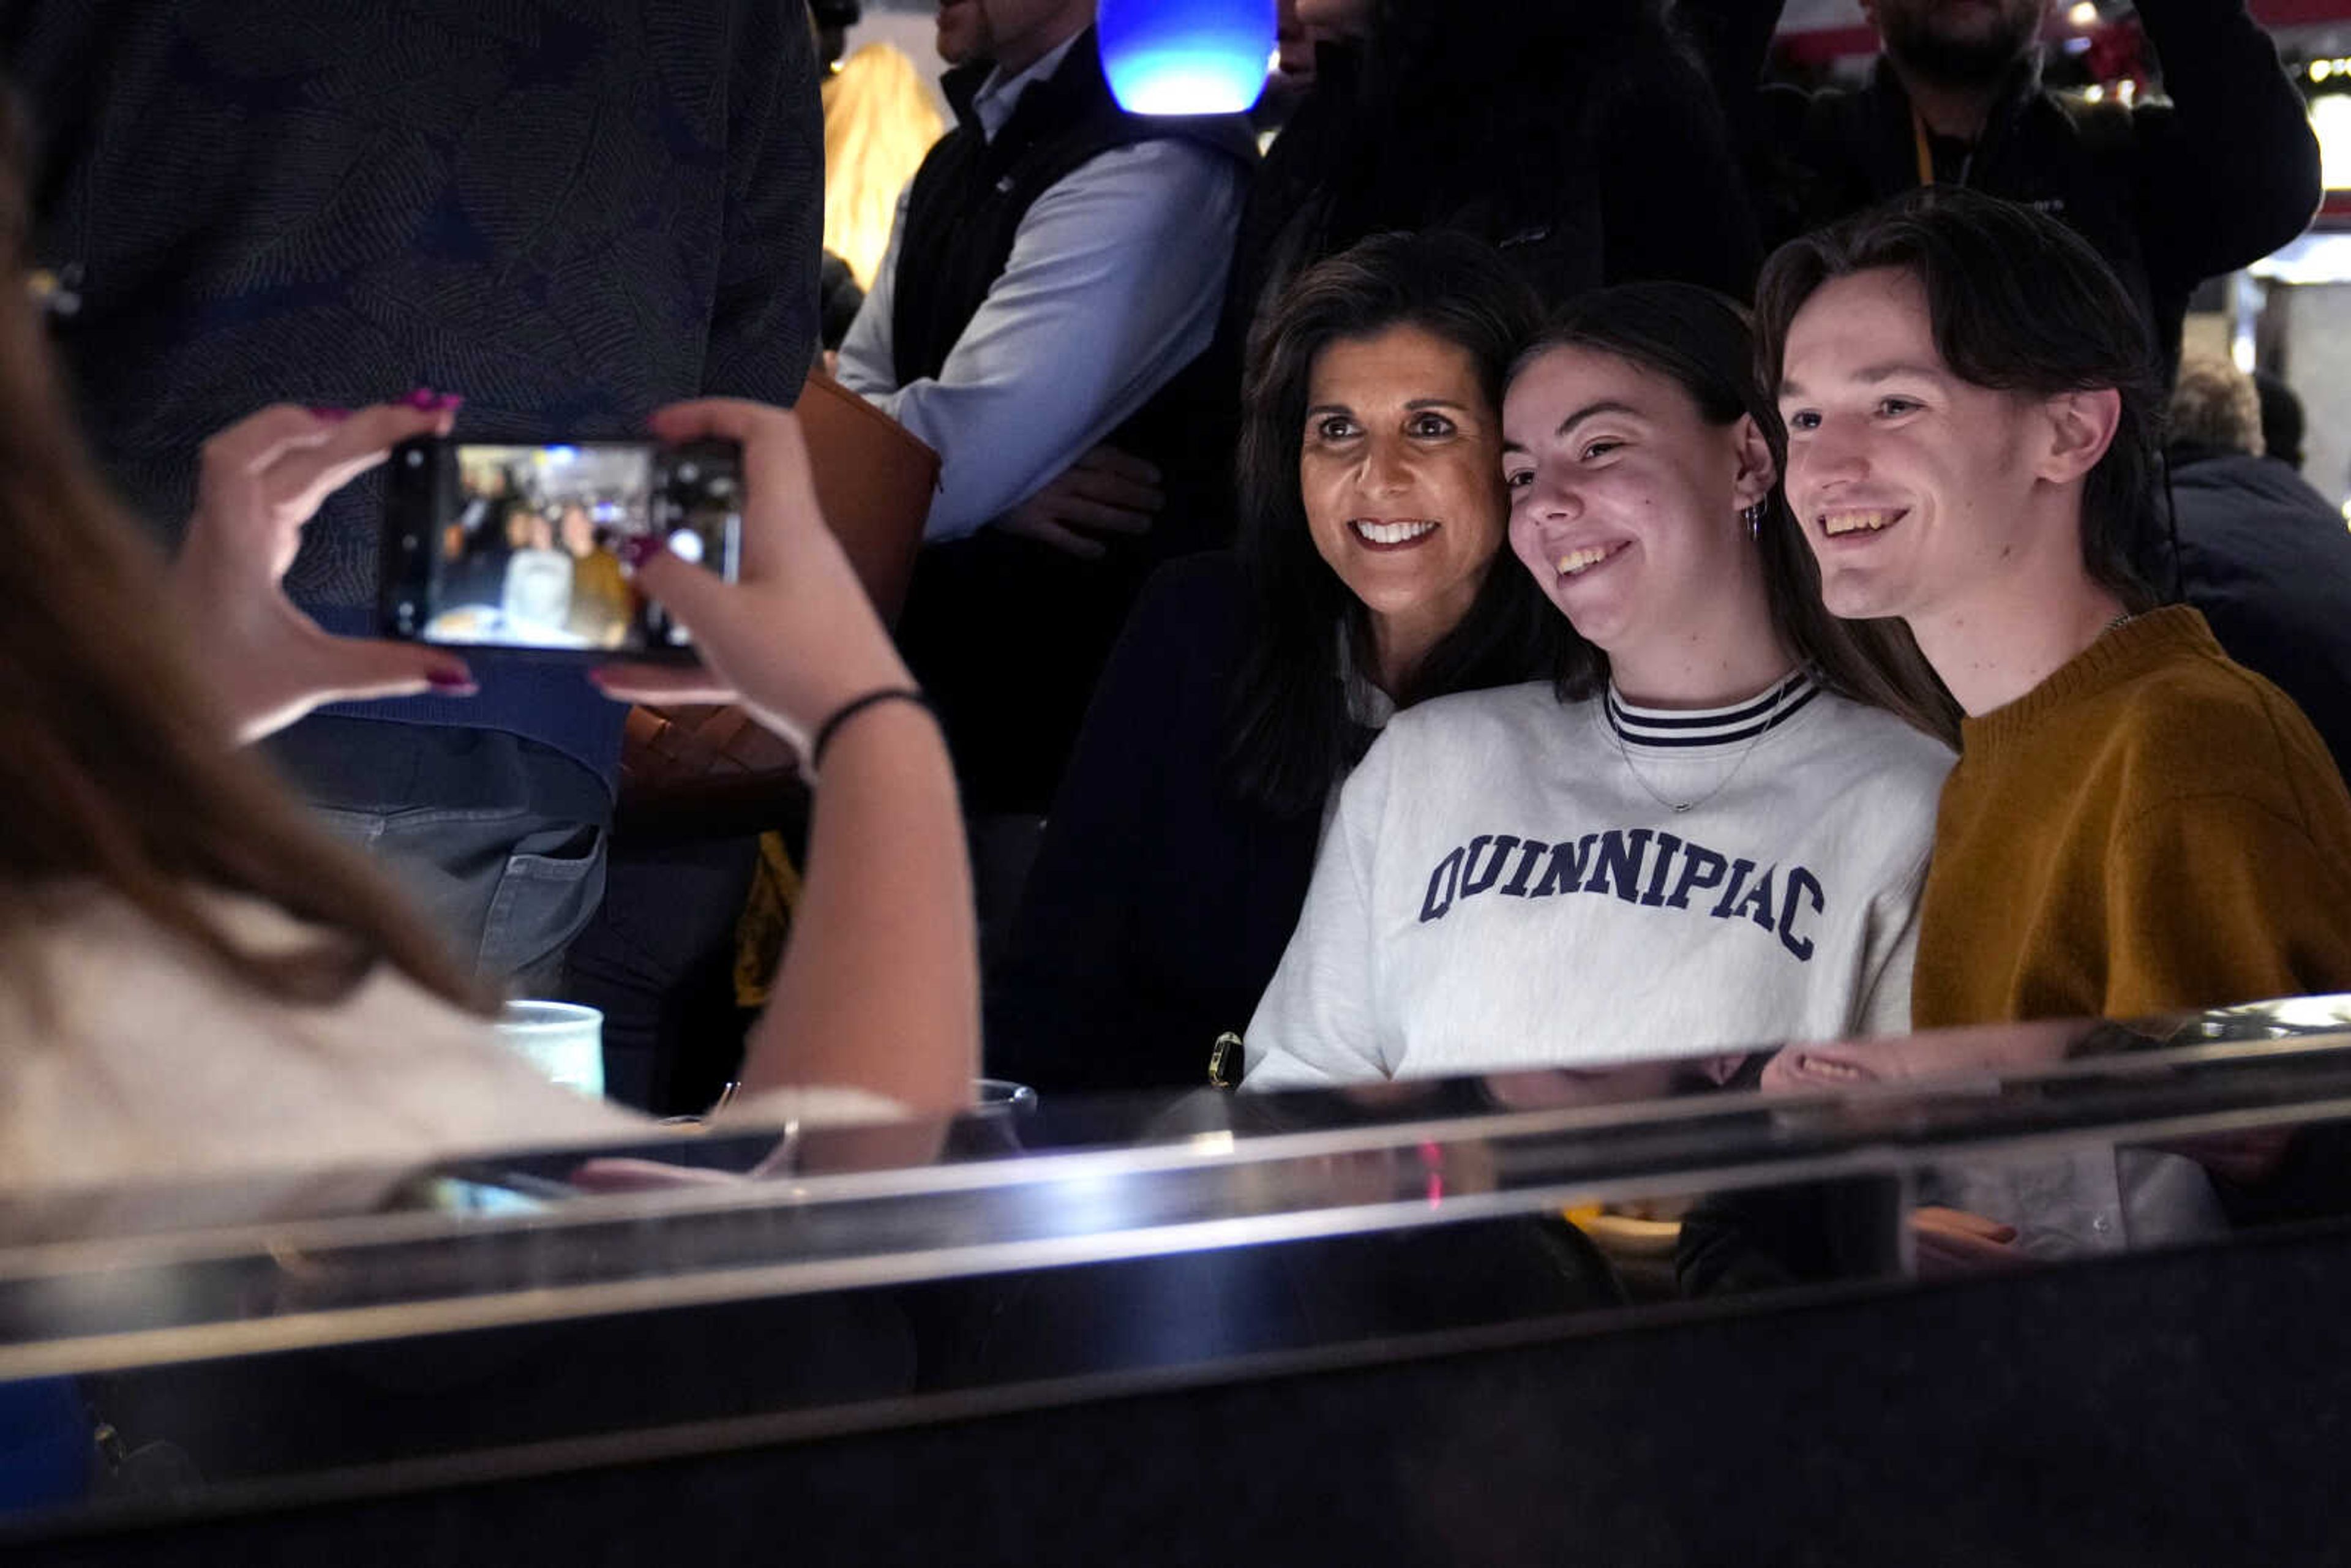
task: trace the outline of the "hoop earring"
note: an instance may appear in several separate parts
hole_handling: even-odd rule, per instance
[[[1744,509],[1741,514],[1747,525],[1751,539],[1760,539],[1761,524],[1767,511],[1766,504],[1760,501]]]

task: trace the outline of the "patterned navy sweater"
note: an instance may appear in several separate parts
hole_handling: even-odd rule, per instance
[[[41,152],[34,190],[37,260],[78,271],[83,308],[57,333],[96,448],[127,497],[168,538],[187,513],[202,440],[268,402],[355,405],[426,385],[466,395],[460,433],[479,439],[628,434],[661,403],[706,392],[791,402],[815,350],[821,205],[821,124],[813,48],[799,7],[767,0],[16,0],[0,9],[0,68],[27,104]],[[476,659],[485,692],[471,703],[426,699],[360,709],[370,716],[502,728],[548,743],[609,775],[622,716],[572,670]],[[373,599],[381,490],[366,482],[332,499],[309,528],[288,584],[297,600],[337,630],[364,628]]]

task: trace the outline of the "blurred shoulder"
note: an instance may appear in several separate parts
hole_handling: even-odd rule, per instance
[[[2117,706],[2115,762],[2125,769],[2126,787],[2151,805],[2200,795],[2241,794],[2304,822],[2346,817],[2344,785],[2322,740],[2294,701],[2263,676],[2227,657],[2207,633],[2204,645],[2175,655],[2126,686]]]

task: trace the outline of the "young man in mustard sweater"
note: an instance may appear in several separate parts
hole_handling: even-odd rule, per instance
[[[2154,521],[2159,392],[2144,329],[2126,293],[2095,254],[2052,217],[1963,190],[1928,190],[1787,245],[1771,259],[1759,289],[1760,336],[1791,433],[1786,491],[1820,564],[1827,606],[1842,617],[1900,617],[1965,711],[1961,760],[1946,783],[1921,915],[1912,1021],[1920,1029],[2066,1016],[2123,1017],[2351,988],[2351,798],[2310,724],[2276,687],[2227,659],[2195,609],[2161,606],[2137,568]]]

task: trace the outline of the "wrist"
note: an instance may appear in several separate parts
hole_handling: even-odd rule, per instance
[[[936,719],[926,696],[912,685],[887,685],[865,691],[836,706],[813,732],[803,770],[813,786],[828,758],[859,733],[886,729],[893,723],[917,721],[926,728],[935,730]]]

